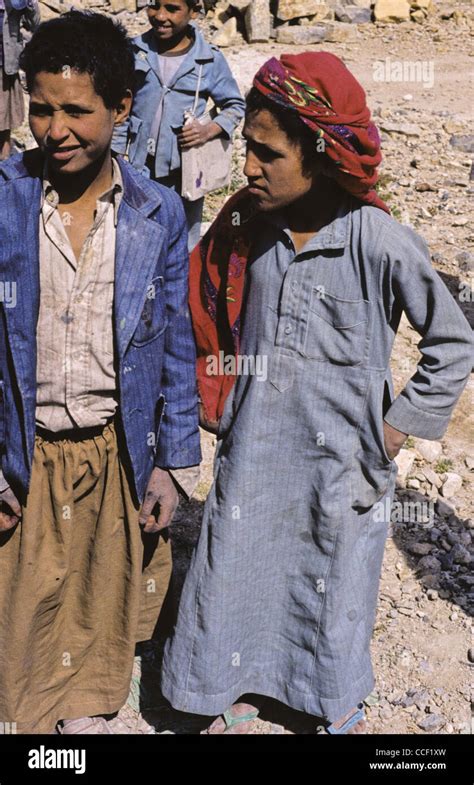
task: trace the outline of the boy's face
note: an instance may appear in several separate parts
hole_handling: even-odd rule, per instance
[[[251,194],[258,209],[264,211],[272,211],[286,207],[306,195],[314,185],[314,175],[303,172],[301,147],[293,143],[280,127],[272,114],[267,109],[247,114],[242,134],[248,143],[244,173],[248,180]]]
[[[190,21],[198,16],[198,11],[190,9],[185,0],[153,0],[151,5],[147,6],[147,12],[150,23],[158,40],[165,41],[179,36],[185,31]]]
[[[102,98],[95,91],[91,76],[87,73],[79,73],[71,69],[58,73],[40,72],[36,75],[30,97],[29,122],[32,133],[52,170],[70,174],[77,173],[83,170],[101,157],[110,145],[114,126],[125,119],[130,109],[131,97],[125,95],[119,109],[107,109]]]

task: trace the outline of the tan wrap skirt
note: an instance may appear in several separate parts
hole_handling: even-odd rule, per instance
[[[128,695],[136,641],[149,639],[153,632],[168,588],[171,571],[171,550],[167,532],[144,536],[138,523],[139,507],[133,499],[124,466],[120,459],[115,428],[112,423],[105,426],[101,435],[79,441],[67,440],[49,441],[36,434],[30,487],[21,522],[14,530],[0,534],[0,722],[15,723],[17,733],[51,733],[58,720],[113,713],[125,703]]]

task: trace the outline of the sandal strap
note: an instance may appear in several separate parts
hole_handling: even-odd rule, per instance
[[[326,732],[332,735],[346,734],[348,730],[352,727],[358,722],[365,719],[365,715],[363,709],[363,704],[359,704],[358,710],[347,720],[344,723],[340,728],[336,728],[333,723],[326,727]]]
[[[259,710],[256,709],[244,715],[236,717],[231,714],[231,710],[229,709],[222,713],[222,716],[226,724],[226,729],[247,721],[251,721],[257,718],[259,714]]]

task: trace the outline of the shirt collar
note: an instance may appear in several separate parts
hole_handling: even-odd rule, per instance
[[[119,165],[115,157],[112,155],[112,182],[109,188],[99,195],[97,201],[105,201],[113,203],[114,213],[114,225],[117,226],[118,216],[118,212],[123,195],[123,181]],[[47,163],[45,159],[43,169],[43,190],[42,209],[48,208],[46,218],[50,216],[53,210],[56,209],[59,201],[59,196],[50,181]]]
[[[312,237],[308,240],[304,247],[299,253],[325,249],[340,249],[344,248],[349,244],[352,222],[351,197],[348,195],[343,199],[333,220],[321,229]],[[286,220],[281,212],[263,214],[264,218],[273,226],[283,232],[291,239],[291,233],[288,227]]]
[[[201,62],[212,61],[215,56],[215,49],[205,40],[194,22],[190,22],[190,26],[194,39],[194,43],[192,49],[186,53],[192,56],[196,62]],[[132,40],[137,49],[141,50],[145,59],[148,53],[152,52],[156,53],[155,38],[152,28]]]

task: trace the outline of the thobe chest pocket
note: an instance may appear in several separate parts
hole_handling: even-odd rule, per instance
[[[155,276],[147,287],[146,297],[137,327],[132,338],[132,344],[136,346],[143,346],[158,338],[164,331],[168,323],[166,312],[164,293],[164,281],[163,276]]]
[[[354,300],[346,299],[331,293],[322,285],[315,285],[312,290],[308,314],[304,353],[306,357],[314,359],[323,360],[345,365],[356,365],[363,362],[366,352],[368,340],[368,323],[370,302],[362,299]]]

